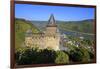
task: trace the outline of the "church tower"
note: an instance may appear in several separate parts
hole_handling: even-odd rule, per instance
[[[56,22],[53,15],[52,13],[49,19],[48,23],[46,27],[46,33],[48,34],[52,34],[52,35],[56,34],[57,30],[57,27]]]

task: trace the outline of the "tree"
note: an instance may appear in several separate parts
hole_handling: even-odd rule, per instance
[[[76,48],[73,50],[71,50],[69,56],[70,54],[70,60],[74,62],[89,62],[90,60],[90,56],[88,52],[88,50],[83,47],[78,47],[80,48]]]
[[[37,62],[40,63],[54,63],[55,58],[56,54],[57,53],[53,50],[47,49],[43,49],[42,51],[42,49],[38,52],[37,57]]]
[[[58,64],[64,64],[69,63],[69,56],[65,53],[62,51],[57,51],[56,54],[57,58],[56,56],[55,63]]]
[[[70,54],[70,60],[74,62],[80,62],[82,60],[82,56],[83,56],[81,52],[79,50],[78,52],[78,48],[77,50],[71,50],[69,56]]]
[[[82,58],[82,62],[89,62],[90,61],[90,57],[89,53],[87,49],[83,47],[81,47],[80,50],[81,51],[83,55]]]

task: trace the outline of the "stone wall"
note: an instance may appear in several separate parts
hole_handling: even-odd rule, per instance
[[[37,46],[42,49],[46,48],[50,48],[55,50],[59,50],[59,44],[60,46],[59,42],[60,44],[60,38],[58,34],[53,35],[41,34],[33,34],[33,36],[31,36],[25,37],[25,42],[26,46],[33,47],[33,46]]]

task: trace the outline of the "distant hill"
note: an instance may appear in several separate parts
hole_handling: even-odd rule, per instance
[[[58,25],[61,30],[67,30],[65,31],[69,30],[78,32],[89,33],[94,33],[94,24],[93,20],[83,20],[81,21],[72,21],[64,23],[61,24],[61,23]]]
[[[73,31],[87,33],[94,33],[94,20],[92,19],[86,19],[88,20],[74,21],[59,21],[57,20],[56,22],[58,26],[58,27],[60,30],[61,32],[61,30],[68,31],[68,30]],[[44,30],[46,25],[47,25],[48,21],[31,21],[33,24],[37,26],[40,30]]]
[[[39,30],[35,25],[30,22],[23,19],[15,18],[15,36],[16,34],[15,39],[15,44],[16,46],[15,47],[16,49],[21,48],[24,42],[25,36],[25,34],[28,29],[32,29],[33,34],[34,33],[38,33],[39,31]]]

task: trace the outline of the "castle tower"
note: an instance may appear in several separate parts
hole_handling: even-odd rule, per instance
[[[52,13],[49,19],[48,23],[46,27],[46,33],[49,34],[55,34],[57,31],[57,27],[56,22],[53,15]]]
[[[45,41],[46,46],[45,44],[46,48],[51,48],[55,50],[59,50],[59,47],[60,37],[57,31],[57,27],[56,22],[52,13],[49,19],[48,23],[46,27],[46,31],[45,36],[46,34]]]

